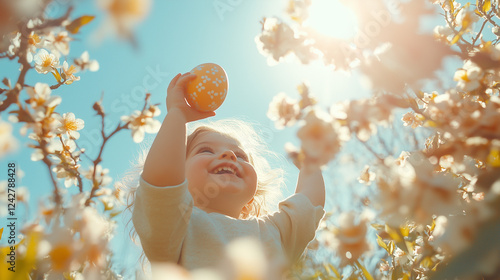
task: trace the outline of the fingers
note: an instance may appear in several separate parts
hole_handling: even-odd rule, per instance
[[[217,114],[213,111],[209,112],[205,112],[204,115],[203,119],[204,118],[206,118],[215,116]]]
[[[176,82],[176,86],[182,87],[186,86],[187,83],[195,78],[196,78],[196,74],[189,72],[188,72],[179,77],[179,78]]]
[[[192,121],[199,120],[215,116],[216,115],[215,112],[211,111],[212,112],[205,112],[197,111],[196,109],[192,108],[190,109],[193,109],[189,111],[189,118],[188,116],[189,121]]]
[[[215,116],[215,112],[204,112],[200,114],[199,113],[199,118],[197,119],[203,119]]]
[[[181,75],[180,73],[175,76],[171,81],[167,89],[168,91],[176,86],[180,86],[181,87],[185,86],[188,81],[191,80],[196,77],[196,74],[189,72],[188,72]]]
[[[168,89],[169,89],[173,88],[176,84],[178,80],[181,76],[180,72],[179,74],[176,75],[171,81],[168,87]]]

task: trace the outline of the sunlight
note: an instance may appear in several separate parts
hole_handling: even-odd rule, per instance
[[[356,32],[357,25],[355,16],[352,10],[341,4],[339,0],[313,0],[309,10],[310,14],[308,20],[306,21],[306,25],[313,28],[326,35],[338,38],[345,39],[353,37]]]

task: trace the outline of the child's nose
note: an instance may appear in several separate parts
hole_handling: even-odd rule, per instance
[[[231,160],[236,161],[236,157],[237,158],[234,152],[230,150],[227,150],[220,154],[219,159],[227,159]]]

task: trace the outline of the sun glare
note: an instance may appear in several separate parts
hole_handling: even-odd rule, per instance
[[[313,0],[309,10],[309,17],[306,23],[309,26],[313,28],[322,34],[338,38],[345,39],[353,37],[356,32],[357,25],[355,16],[352,10],[343,5],[339,0]]]

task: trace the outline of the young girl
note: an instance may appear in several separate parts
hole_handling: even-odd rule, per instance
[[[216,125],[199,127],[186,138],[186,125],[190,122],[214,116],[214,112],[200,112],[190,107],[184,99],[185,88],[188,81],[194,78],[195,74],[187,73],[173,77],[167,91],[167,114],[146,158],[135,197],[132,220],[145,254],[150,262],[170,262],[179,264],[190,270],[200,268],[216,268],[224,258],[225,246],[233,240],[242,237],[255,237],[261,241],[268,257],[284,257],[290,265],[300,257],[308,243],[313,239],[320,220],[324,214],[324,183],[319,167],[304,165],[300,171],[295,194],[279,203],[279,210],[273,213],[266,213],[266,196],[274,190],[267,177],[273,177],[272,171],[263,169],[267,163],[257,152],[251,135],[237,135]]]

